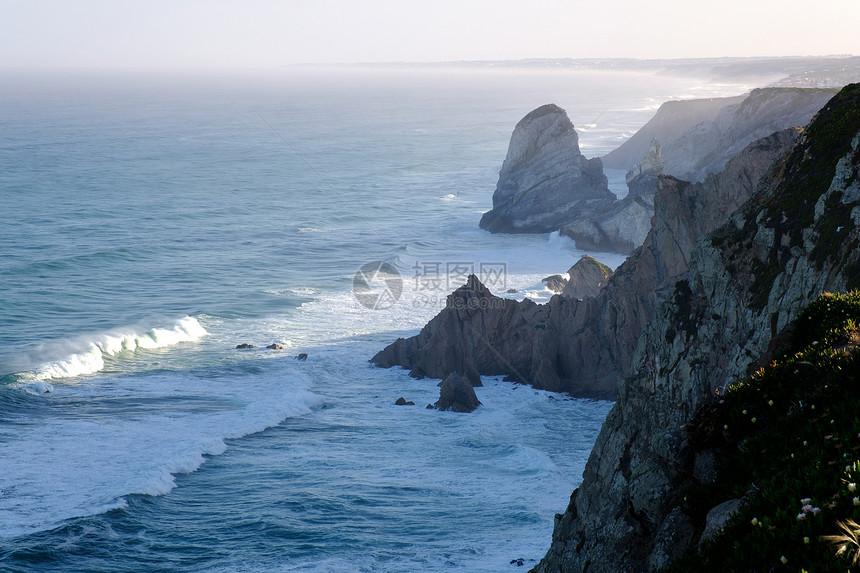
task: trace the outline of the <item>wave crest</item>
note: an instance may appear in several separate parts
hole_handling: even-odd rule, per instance
[[[133,352],[139,349],[153,349],[162,348],[185,342],[195,341],[208,334],[204,327],[193,317],[186,316],[175,323],[172,327],[162,328],[154,328],[142,333],[120,330],[98,335],[95,339],[86,341],[83,350],[72,352],[61,359],[43,364],[31,372],[23,373],[20,377],[27,379],[43,380],[69,378],[95,373],[105,369],[105,356],[115,356],[122,352]]]

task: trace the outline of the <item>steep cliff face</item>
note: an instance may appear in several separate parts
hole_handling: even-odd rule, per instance
[[[703,181],[708,174],[720,172],[728,161],[749,143],[775,131],[807,124],[813,116],[837,91],[830,89],[776,88],[760,88],[743,97],[665,103],[648,123],[629,140],[602,158],[607,167],[628,169],[647,151],[650,139],[655,138],[661,142],[665,173],[690,181]]]
[[[712,120],[721,110],[727,107],[740,104],[747,96],[742,95],[733,97],[713,98],[664,102],[659,108],[652,119],[620,146],[602,157],[605,168],[628,170],[646,154],[651,143],[655,139],[663,143],[674,141],[692,130],[701,123]]]
[[[810,120],[835,93],[835,90],[824,89],[780,88],[754,89],[743,102],[722,109],[712,120],[703,122],[679,138],[665,144],[665,172],[690,181],[701,181],[707,174],[717,172],[748,143],[774,131],[800,125],[806,125]]]
[[[721,176],[712,176],[703,184],[690,184],[665,176],[657,178],[654,224],[643,246],[636,250],[596,295],[581,301],[558,295],[542,306],[527,300],[520,302],[495,297],[475,278],[449,296],[446,307],[416,336],[395,341],[371,359],[382,368],[398,365],[411,369],[414,375],[442,378],[451,372],[461,373],[470,367],[486,375],[503,375],[547,390],[566,391],[582,396],[615,397],[619,378],[628,371],[638,339],[647,323],[653,318],[662,291],[674,284],[676,276],[688,270],[690,249],[700,234],[710,231],[727,220],[728,215],[750,197],[755,186],[771,164],[785,153],[797,139],[797,130],[785,130],[750,145]]]
[[[543,233],[558,230],[565,222],[614,202],[615,197],[609,189],[600,158],[586,159],[580,152],[577,134],[565,111],[554,104],[547,104],[529,113],[515,127],[493,197],[493,209],[484,214],[479,227],[494,233]]]
[[[680,275],[638,343],[631,371],[601,431],[583,476],[584,480],[564,514],[558,516],[550,550],[535,571],[633,571],[660,570],[698,539],[699,532],[679,508],[681,477],[692,468],[684,458],[683,427],[716,389],[738,380],[765,351],[772,338],[812,299],[825,290],[839,291],[860,286],[860,84],[845,88],[818,113],[790,154],[786,155],[759,190],[725,225],[698,241],[690,256],[690,272]]]

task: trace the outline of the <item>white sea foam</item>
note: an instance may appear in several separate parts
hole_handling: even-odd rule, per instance
[[[0,474],[0,538],[9,538],[55,527],[67,519],[100,513],[124,506],[129,494],[164,495],[176,487],[176,475],[193,472],[210,456],[222,454],[227,448],[226,441],[262,431],[290,417],[307,414],[320,398],[306,389],[310,384],[290,361],[257,374],[238,373],[234,376],[203,377],[173,372],[115,377],[110,383],[97,386],[64,386],[50,397],[58,409],[70,398],[75,405],[75,416],[46,416],[37,424],[24,424],[14,438],[0,442],[0,455],[5,469]]]
[[[96,373],[104,369],[106,356],[114,357],[124,352],[133,352],[139,349],[157,349],[171,346],[184,342],[196,341],[206,335],[207,331],[195,318],[186,316],[169,327],[163,328],[156,327],[140,333],[130,329],[121,329],[98,335],[91,339],[76,340],[60,346],[75,348],[62,358],[44,363],[32,371],[21,374],[21,380],[44,380],[69,378]]]

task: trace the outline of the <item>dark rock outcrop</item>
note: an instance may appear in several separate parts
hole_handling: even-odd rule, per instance
[[[463,377],[456,373],[450,373],[440,384],[440,397],[435,406],[438,410],[459,412],[466,413],[474,411],[477,407],[481,405],[475,393],[474,389],[467,378]]]
[[[845,87],[816,116],[792,150],[777,165],[755,195],[721,227],[699,240],[690,254],[689,271],[676,280],[638,344],[631,371],[601,431],[585,469],[582,486],[574,492],[566,512],[557,517],[552,546],[535,571],[654,571],[663,568],[698,541],[698,531],[680,509],[682,477],[694,471],[686,457],[683,428],[717,389],[738,381],[766,350],[771,339],[793,319],[801,308],[823,291],[843,291],[860,285],[860,84]]]
[[[240,343],[234,348],[237,349],[243,350],[252,349],[256,347],[252,344],[248,343]]]
[[[577,134],[565,111],[554,104],[547,104],[529,113],[517,124],[512,134],[506,158],[501,169],[497,186],[493,196],[493,208],[482,216],[479,227],[494,233],[543,233],[557,230],[574,218],[583,216],[612,203],[616,198],[609,190],[600,159],[586,159],[580,152]]]
[[[395,401],[395,405],[402,406],[414,405],[416,404],[412,401],[407,401],[404,397],[400,397]]]
[[[283,350],[283,346],[277,343],[272,343],[266,347],[267,349],[276,350]]]
[[[543,278],[542,282],[547,289],[559,295],[564,289],[568,282],[568,278],[558,274]]]
[[[797,130],[786,130],[752,144],[729,165],[721,176],[710,176],[704,184],[691,184],[661,175],[655,202],[654,224],[644,244],[622,264],[595,297],[586,297],[581,301],[557,295],[541,306],[527,299],[522,302],[496,297],[474,276],[448,297],[446,307],[414,337],[397,340],[370,359],[379,367],[401,366],[433,378],[443,378],[452,372],[463,373],[470,365],[483,375],[502,375],[546,390],[570,392],[578,396],[615,398],[619,379],[628,371],[639,338],[646,324],[654,317],[660,298],[669,296],[678,276],[689,269],[690,250],[698,237],[722,224],[752,193],[756,184],[772,163],[790,149],[798,135]]]

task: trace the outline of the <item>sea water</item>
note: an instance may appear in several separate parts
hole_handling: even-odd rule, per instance
[[[342,68],[324,70],[286,69],[264,75],[209,76],[70,72],[4,72],[0,84],[0,571],[501,571],[518,558],[533,566],[548,547],[554,514],[564,509],[611,403],[570,398],[487,377],[477,392],[483,405],[470,415],[424,409],[438,398],[437,380],[416,380],[400,369],[375,369],[367,359],[397,337],[412,335],[444,306],[445,296],[474,271],[502,296],[546,301],[541,277],[564,271],[584,253],[559,235],[493,236],[476,226],[490,201],[514,124],[532,109],[552,101],[569,111],[586,157],[604,155],[645,123],[664,100],[740,93],[750,86],[710,84],[703,79],[632,72]],[[384,262],[399,275],[371,287],[392,296],[367,303],[355,294],[357,271]],[[624,195],[623,173],[610,173],[613,191]],[[624,257],[598,252],[597,257],[615,268]],[[401,395],[416,406],[394,406]]]

